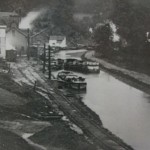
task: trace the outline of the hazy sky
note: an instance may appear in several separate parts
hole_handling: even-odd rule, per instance
[[[145,5],[149,4],[150,6],[150,0],[129,0],[136,3],[144,4]],[[92,2],[96,2],[98,0],[75,0],[75,3],[78,4],[83,4],[91,1]],[[99,1],[100,1],[101,0],[99,0]]]

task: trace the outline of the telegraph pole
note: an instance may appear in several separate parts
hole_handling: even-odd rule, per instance
[[[30,40],[36,36],[48,30],[50,28],[47,28],[39,32],[38,33],[31,36],[30,33],[30,29],[29,28],[25,30],[27,30],[27,35],[24,35],[27,40],[27,53],[26,51],[28,60],[30,59]]]
[[[49,54],[49,78],[51,81],[51,48],[52,47],[48,46]]]
[[[43,73],[45,73],[46,60],[46,45],[44,43],[44,52],[43,65]]]
[[[28,33],[27,38],[28,44],[27,55],[28,61],[30,58],[30,29],[28,27]]]

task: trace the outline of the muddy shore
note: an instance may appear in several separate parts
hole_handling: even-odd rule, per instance
[[[53,149],[62,150],[70,150],[68,149],[77,150],[75,149],[82,150],[87,149],[92,150],[96,150],[95,145],[91,143],[85,138],[83,134],[78,134],[78,127],[74,126],[74,124],[69,121],[62,119],[62,115],[60,110],[52,103],[49,102],[45,95],[40,94],[36,91],[33,90],[33,86],[25,84],[21,86],[13,81],[10,74],[0,74],[0,93],[2,93],[0,96],[0,138],[4,140],[0,140],[0,150],[7,150],[11,149],[18,150],[49,150]]]
[[[17,106],[9,106],[0,106],[3,110],[0,114],[3,118],[2,118],[2,127],[12,131],[16,134],[22,135],[22,133],[26,132],[31,134],[26,140],[34,146],[41,146],[46,150],[53,149],[76,149],[81,150],[85,149],[94,150],[102,148],[105,149],[116,149],[120,148],[128,150],[132,150],[132,148],[126,144],[119,138],[114,135],[109,131],[103,127],[99,117],[79,100],[81,99],[73,95],[70,97],[71,93],[66,93],[63,91],[60,93],[54,90],[55,88],[39,71],[35,71],[34,64],[33,66],[29,63],[23,61],[17,64],[13,64],[14,67],[12,68],[15,78],[18,83],[15,82],[8,77],[7,76],[7,80],[3,80],[6,78],[5,74],[1,80],[1,87],[26,99],[21,105]],[[17,123],[22,124],[22,126],[29,124],[29,128],[24,131],[24,127],[21,130],[16,127]],[[36,79],[38,82],[38,89],[40,88],[40,95],[38,90],[34,91],[33,88],[34,82]],[[15,128],[7,128],[7,126],[11,124],[12,120],[14,122]],[[62,117],[55,119],[50,116],[59,116],[62,111],[65,113],[61,113]],[[31,132],[34,128],[37,129],[34,133]],[[70,120],[68,123],[68,119],[63,118],[67,116]],[[53,141],[53,138],[56,133],[55,141]],[[40,121],[35,123],[33,125],[33,121]],[[58,131],[59,126],[63,127]],[[44,126],[45,122],[47,126]],[[44,90],[45,86],[47,88]],[[22,82],[26,82],[23,84]]]
[[[34,62],[27,62],[22,60],[19,64],[15,64],[14,68],[13,68],[17,73],[15,76],[18,79],[15,81],[28,80],[32,85],[32,79],[37,80],[45,89],[48,93],[48,100],[49,98],[51,104],[57,105],[58,109],[63,111],[64,113],[70,120],[72,122],[77,126],[78,131],[83,130],[84,135],[83,133],[82,138],[86,137],[88,138],[87,143],[90,139],[91,142],[89,144],[92,142],[92,147],[98,147],[94,149],[97,149],[99,146],[99,148],[115,150],[120,148],[124,149],[131,150],[132,148],[126,144],[119,138],[114,135],[109,131],[102,126],[99,117],[93,112],[88,110],[86,106],[81,105],[81,101],[80,103],[74,96],[72,97],[68,97],[66,96],[64,91],[60,92],[60,91],[55,90],[55,88],[45,77],[39,70],[34,68],[34,65],[31,64]],[[18,70],[19,70],[20,73],[18,73]],[[20,74],[19,77],[17,74]]]

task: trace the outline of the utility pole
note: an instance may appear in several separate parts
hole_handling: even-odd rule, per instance
[[[30,29],[28,27],[28,33],[27,38],[28,44],[27,55],[28,61],[30,58]]]
[[[47,31],[48,30],[50,29],[48,28],[47,28],[43,30],[38,33],[31,36],[30,33],[30,29],[29,28],[25,30],[27,30],[27,35],[24,35],[27,40],[27,57],[29,61],[30,57],[30,40],[36,36],[42,33]]]
[[[39,64],[40,58],[39,60],[40,54],[40,45],[41,41],[37,41],[37,64]]]
[[[51,81],[51,48],[52,47],[48,46],[49,54],[49,78]]]
[[[44,43],[44,54],[43,58],[44,56],[43,61],[43,73],[45,73],[46,60],[46,45]]]

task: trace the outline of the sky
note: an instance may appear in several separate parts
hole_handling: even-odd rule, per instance
[[[146,6],[149,5],[150,6],[150,0],[130,0],[131,2],[134,2],[134,3],[139,3],[139,4],[142,4]],[[84,4],[91,1],[91,2],[95,2],[98,1],[98,0],[75,0],[75,4],[81,5],[81,4]],[[101,1],[99,0],[99,1]]]

